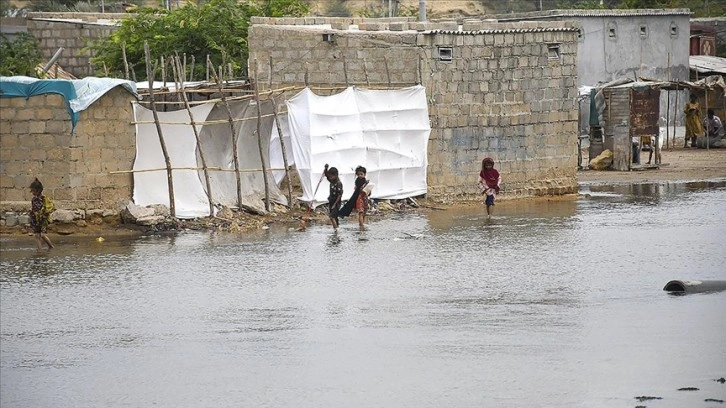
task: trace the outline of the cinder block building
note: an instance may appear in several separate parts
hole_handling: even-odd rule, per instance
[[[364,87],[400,87],[419,83],[426,87],[432,129],[428,149],[428,177],[429,195],[440,198],[474,196],[482,157],[492,156],[502,174],[507,195],[525,196],[576,193],[578,107],[576,102],[578,78],[577,60],[579,24],[570,22],[540,22],[500,23],[483,20],[467,20],[462,26],[455,22],[433,23],[418,23],[405,19],[317,18],[253,18],[249,32],[250,72],[258,71],[258,86],[277,88],[293,85],[332,89],[352,85]]]

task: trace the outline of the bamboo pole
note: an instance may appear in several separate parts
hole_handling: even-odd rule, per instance
[[[365,58],[363,60],[363,67],[366,84],[367,88],[371,87],[370,86],[370,83],[368,74],[367,69],[367,62]]]
[[[180,77],[182,83],[187,81],[187,54],[185,53],[184,52],[183,57],[182,74]]]
[[[384,60],[385,68],[387,76],[388,82],[388,86],[390,89],[391,85],[391,77],[389,69],[388,61],[386,56],[384,56]]]
[[[705,129],[706,135],[705,134],[706,148],[708,150],[710,150],[710,121],[708,121]],[[708,111],[708,89],[707,84],[705,87],[704,85],[705,97],[705,108],[706,114]],[[698,119],[701,120],[701,118]]]
[[[225,119],[221,119],[217,120],[212,120],[195,122],[199,125],[206,125],[223,124],[229,121]],[[161,124],[170,125],[191,125],[191,122],[166,122],[160,121]],[[257,120],[254,117],[252,118],[237,118],[233,120],[234,122],[251,121]],[[153,121],[133,121],[129,123],[135,125],[140,124],[147,124],[156,123]],[[273,114],[266,114],[260,116],[264,118],[267,117],[273,117]],[[231,98],[227,99],[231,101]],[[175,105],[178,102],[174,102]]]
[[[156,126],[157,132],[163,155],[165,160],[167,175],[167,180],[170,204],[170,215],[175,218],[176,216],[173,181],[171,163],[164,139],[155,104],[154,96],[153,83],[154,78],[151,69],[151,60],[149,46],[147,41],[144,41],[144,47],[147,77],[149,84],[149,99],[151,108]]]
[[[273,106],[273,111],[275,123],[278,131],[278,135],[280,142],[284,167],[287,180],[288,200],[288,207],[291,208],[293,207],[292,193],[292,187],[285,145],[284,139],[278,115],[278,106],[275,97],[271,96],[270,98]]]
[[[190,105],[189,105],[187,96],[185,92],[180,92],[180,97],[183,99],[185,108],[189,116],[196,141],[196,145],[202,165],[207,191],[206,190],[209,206],[209,215],[214,216],[214,204],[212,196],[211,184],[206,162],[199,134]],[[184,80],[183,76],[186,74],[182,71],[182,63],[177,55],[172,61],[176,72],[175,79],[179,80],[182,85],[176,89],[183,89],[184,85]]]
[[[230,129],[230,136],[233,155],[233,161],[236,180],[237,204],[238,209],[242,210],[242,204],[241,181],[239,163],[237,140],[237,135],[234,126],[234,118],[228,100],[223,91],[221,80],[212,66],[213,77],[218,90],[221,95],[221,99],[226,109],[228,116],[228,121]]]
[[[125,42],[122,42],[122,57],[124,65],[125,73],[125,79],[130,79],[129,70],[129,66],[127,58]]]
[[[264,152],[262,145],[261,124],[261,105],[259,95],[259,84],[257,75],[258,71],[257,61],[255,58],[253,68],[253,75],[255,94],[255,100],[257,104],[257,115],[258,119],[257,124],[257,129],[258,145],[262,168],[263,168],[263,177],[265,189],[265,208],[267,212],[270,212],[269,187]]]
[[[422,72],[423,70],[422,65],[423,63],[421,54],[419,53],[417,61],[418,62],[417,67],[417,71],[418,85],[422,85],[423,83],[422,76]]]

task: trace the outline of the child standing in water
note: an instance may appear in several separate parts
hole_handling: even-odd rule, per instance
[[[339,224],[339,214],[343,190],[343,185],[339,178],[337,168],[333,167],[328,168],[328,164],[325,164],[325,169],[324,173],[330,184],[329,197],[328,196],[329,217],[335,231],[337,231]]]
[[[491,218],[492,212],[492,208],[494,205],[494,201],[496,194],[500,189],[499,185],[501,181],[500,173],[494,168],[494,161],[489,157],[482,160],[482,168],[480,172],[479,186],[481,193],[486,195],[485,203],[487,211],[488,218]]]
[[[48,225],[50,221],[50,209],[47,208],[45,196],[42,195],[43,189],[42,184],[36,177],[30,186],[30,190],[33,196],[31,200],[30,223],[35,237],[37,250],[40,251],[43,243],[47,245],[48,249],[55,248],[46,234]]]
[[[368,184],[366,177],[367,172],[366,168],[362,166],[358,166],[355,170],[356,175],[355,188],[358,193],[355,204],[355,209],[358,215],[359,226],[360,230],[364,230],[365,217],[369,207],[368,202],[368,193],[366,187]]]

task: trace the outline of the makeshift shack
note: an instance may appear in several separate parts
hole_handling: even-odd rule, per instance
[[[636,167],[643,168],[641,152],[644,147],[655,150],[656,159],[653,165],[656,169],[659,162],[659,144],[660,88],[661,82],[630,82],[620,81],[607,84],[598,89],[595,99],[596,103],[592,104],[593,109],[597,110],[595,123],[600,126],[593,126],[591,133],[593,138],[601,137],[602,149],[608,149],[613,152],[612,170],[627,171]],[[603,151],[594,151],[590,149],[590,160]],[[601,143],[591,143],[595,147]]]

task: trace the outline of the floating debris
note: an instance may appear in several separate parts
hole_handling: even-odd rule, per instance
[[[709,398],[708,398],[703,401],[707,402],[711,402],[724,403],[724,400]]]
[[[693,387],[682,387],[684,388],[679,388],[678,391],[699,391],[699,388]]]
[[[722,377],[713,381],[720,382],[722,384],[726,383],[726,378]]]
[[[642,402],[652,400],[661,400],[662,398],[662,397],[644,396],[639,396],[634,398],[640,402]]]

